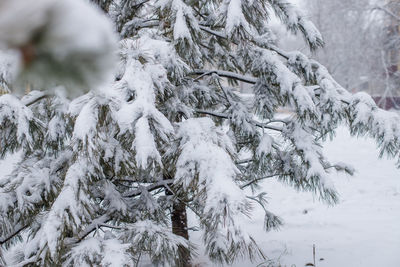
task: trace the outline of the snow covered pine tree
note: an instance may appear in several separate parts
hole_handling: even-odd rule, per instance
[[[160,266],[190,266],[196,249],[188,238],[188,230],[195,226],[203,231],[203,245],[210,260],[229,264],[239,257],[263,257],[262,251],[247,233],[245,225],[256,203],[265,209],[265,231],[279,227],[283,221],[268,210],[265,191],[259,184],[263,179],[273,178],[301,190],[310,191],[329,203],[336,203],[337,196],[327,174],[332,171],[353,172],[352,168],[343,163],[331,163],[322,155],[321,141],[334,135],[335,128],[341,124],[347,124],[353,135],[368,135],[376,139],[382,155],[399,156],[400,121],[398,116],[379,109],[368,95],[361,93],[352,95],[335,82],[323,66],[299,52],[286,52],[277,47],[268,23],[274,13],[289,30],[303,35],[312,51],[324,45],[319,32],[296,7],[285,0],[117,0],[96,0],[97,4],[112,18],[121,37],[120,50],[121,63],[113,84],[103,86],[106,90],[94,90],[70,102],[59,95],[49,96],[35,90],[20,99],[10,94],[0,96],[0,154],[19,153],[20,159],[13,172],[0,182],[0,242],[7,265],[26,266],[131,266],[144,260]],[[253,87],[254,96],[250,98],[237,93],[238,82],[247,83]],[[290,106],[295,113],[286,119],[277,117],[278,106]],[[195,225],[188,225],[186,209],[195,215]]]

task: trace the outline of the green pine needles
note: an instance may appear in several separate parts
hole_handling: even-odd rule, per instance
[[[354,135],[368,135],[375,138],[382,154],[397,157],[400,150],[400,123],[399,116],[379,109],[368,95],[361,93],[352,95],[335,82],[323,66],[298,51],[288,52],[278,48],[269,24],[271,16],[277,16],[290,31],[301,34],[313,51],[324,44],[318,31],[297,8],[285,0],[117,0],[94,1],[107,13],[121,37],[119,53],[120,62],[113,81],[70,101],[55,89],[55,94],[33,91],[21,98],[8,94],[0,96],[0,154],[2,158],[11,153],[17,153],[19,159],[12,173],[0,181],[0,241],[3,265],[30,266],[133,266],[145,260],[159,266],[190,266],[190,258],[196,256],[196,246],[203,246],[209,258],[217,263],[231,263],[240,257],[263,258],[262,250],[245,230],[255,205],[261,205],[265,212],[264,230],[278,229],[283,220],[268,210],[267,193],[261,185],[263,179],[272,178],[303,191],[309,191],[328,203],[335,203],[338,198],[328,174],[334,171],[353,173],[353,169],[344,163],[332,163],[324,156],[321,146],[323,140],[332,136],[339,125],[346,124]],[[203,232],[202,244],[193,244],[187,234],[195,226]],[[277,109],[283,105],[294,110],[290,116],[277,116]],[[254,93],[246,95],[240,93],[239,84],[246,84]],[[196,218],[195,225],[188,225],[186,210]]]

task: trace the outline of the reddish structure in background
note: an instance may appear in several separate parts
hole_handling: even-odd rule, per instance
[[[383,109],[388,110],[393,109],[400,110],[400,97],[386,97],[378,96],[374,96],[372,97],[379,107]]]

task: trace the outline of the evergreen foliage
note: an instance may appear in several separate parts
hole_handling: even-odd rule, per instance
[[[301,33],[313,51],[324,44],[318,31],[297,8],[285,0],[157,0],[94,1],[112,18],[120,35],[120,63],[113,82],[70,101],[60,93],[50,95],[41,91],[33,91],[21,98],[8,94],[0,96],[0,156],[18,152],[20,158],[12,173],[0,182],[0,243],[11,259],[8,265],[77,266],[133,266],[144,254],[153,264],[188,266],[179,261],[183,247],[195,255],[195,244],[173,233],[170,216],[176,203],[184,204],[196,217],[196,226],[203,231],[203,244],[210,259],[220,263],[230,263],[241,257],[263,257],[262,251],[246,231],[245,221],[250,219],[255,205],[261,205],[265,212],[264,230],[278,229],[283,220],[268,210],[267,193],[259,184],[265,179],[273,178],[303,191],[309,191],[329,203],[335,203],[338,197],[329,177],[330,171],[354,172],[346,163],[332,163],[322,154],[322,141],[333,136],[338,125],[346,124],[354,135],[368,135],[375,138],[382,154],[397,157],[400,150],[399,116],[379,109],[368,95],[360,93],[352,95],[335,82],[323,66],[298,51],[286,52],[277,47],[268,23],[275,14],[292,33]],[[239,82],[249,84],[255,94],[250,96],[239,93]],[[293,115],[283,118],[276,115],[280,106],[292,107]]]

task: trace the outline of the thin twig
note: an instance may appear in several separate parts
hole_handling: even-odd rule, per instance
[[[380,10],[386,13],[395,19],[400,22],[400,17],[396,15],[391,11],[385,7],[381,6],[376,6],[371,9],[373,10]]]
[[[280,175],[284,176],[289,174],[274,174],[272,175],[271,175],[263,177],[257,178],[245,184],[240,186],[241,189],[243,189],[249,186],[262,180],[268,179],[278,176],[282,176]]]
[[[266,123],[261,123],[253,120],[249,122],[256,126],[261,128],[266,129],[282,132],[283,130],[283,128],[275,126],[269,125]],[[196,109],[195,112],[197,113],[210,115],[216,117],[227,119],[229,119],[229,116],[225,114],[212,111],[211,111]]]

